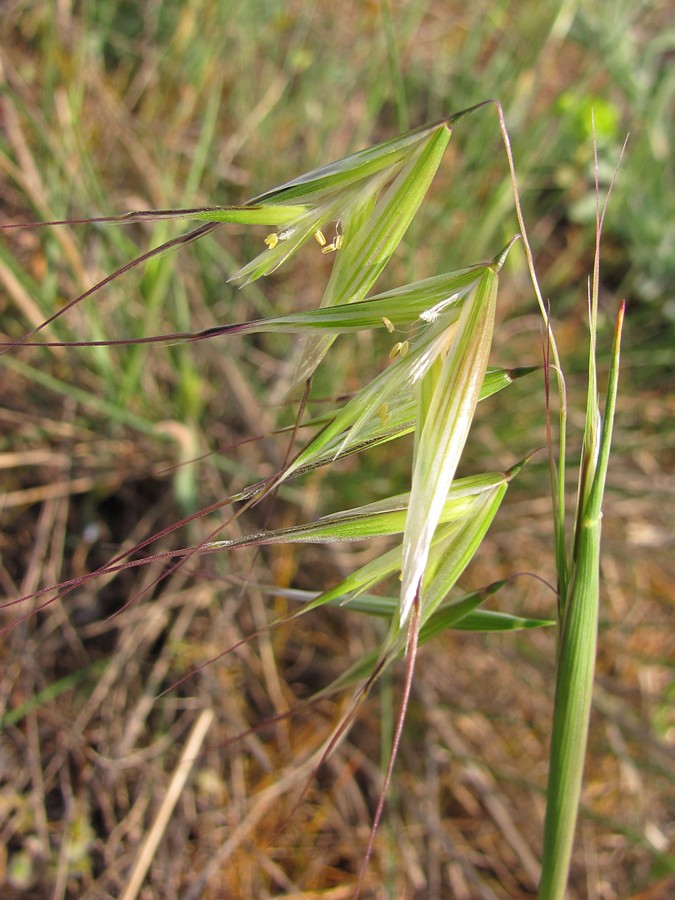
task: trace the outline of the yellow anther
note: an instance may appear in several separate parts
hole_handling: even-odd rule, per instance
[[[279,241],[279,237],[276,232],[272,232],[264,239],[264,243],[266,244],[269,249],[273,249],[277,245]]]
[[[382,317],[381,321],[389,333],[394,333],[395,327],[389,318],[385,317]]]
[[[315,238],[320,245],[322,254],[328,254],[339,250],[343,244],[344,238],[339,220],[336,223],[335,232],[335,236],[333,240],[330,244],[326,243],[326,238],[322,231],[318,230],[315,234]]]
[[[406,356],[409,350],[409,342],[406,340],[402,342],[397,342],[392,348],[389,354],[389,359],[394,359],[395,357],[400,355],[402,357]]]

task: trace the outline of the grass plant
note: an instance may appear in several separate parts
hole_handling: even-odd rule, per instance
[[[2,719],[13,740],[25,723],[32,760],[41,757],[37,724],[42,710],[97,677],[92,695],[75,700],[76,724],[40,777],[34,764],[28,777],[49,783],[85,743],[81,737],[94,720],[110,731],[109,758],[126,759],[142,735],[173,758],[176,735],[188,733],[189,750],[176,757],[163,803],[143,814],[132,786],[122,821],[147,821],[146,840],[133,842],[126,827],[103,850],[74,791],[56,857],[51,852],[46,804],[31,801],[40,853],[11,850],[11,883],[35,883],[35,859],[46,860],[55,893],[113,891],[132,900],[145,881],[172,883],[170,845],[184,846],[191,819],[178,806],[192,766],[198,770],[185,802],[211,805],[193,877],[176,876],[181,896],[257,895],[264,879],[286,893],[341,885],[351,892],[404,896],[422,881],[408,855],[382,882],[370,855],[383,859],[375,837],[397,758],[411,755],[403,723],[420,715],[415,692],[436,717],[438,687],[417,660],[449,631],[507,636],[514,647],[537,649],[537,635],[557,620],[557,674],[541,870],[513,823],[503,825],[508,844],[525,874],[517,886],[502,868],[493,896],[530,896],[540,876],[540,897],[563,897],[568,881],[591,704],[600,590],[600,525],[616,394],[621,319],[617,325],[602,419],[598,399],[597,336],[602,335],[600,242],[604,213],[596,210],[596,254],[589,296],[591,338],[585,422],[572,529],[569,525],[567,418],[573,419],[547,305],[539,291],[503,117],[499,109],[523,246],[542,313],[545,365],[488,367],[493,339],[501,352],[498,294],[520,249],[501,224],[509,192],[497,186],[490,215],[478,217],[474,253],[457,252],[460,268],[419,280],[401,277],[416,255],[400,260],[403,237],[429,254],[417,224],[431,192],[426,231],[436,239],[441,229],[431,182],[444,182],[455,138],[463,133],[482,141],[488,110],[472,109],[340,158],[290,181],[284,160],[274,159],[281,186],[227,205],[98,216],[90,220],[92,254],[106,248],[93,279],[79,257],[72,203],[56,197],[45,205],[42,177],[19,138],[32,110],[20,93],[8,108],[11,151],[3,157],[9,177],[32,196],[41,219],[57,227],[39,233],[15,221],[5,231],[4,280],[29,325],[9,321],[3,369],[30,389],[62,398],[63,408],[87,410],[87,419],[33,421],[48,441],[67,440],[54,483],[7,491],[7,508],[43,503],[34,553],[55,564],[5,571],[11,637],[36,657],[61,631],[73,665],[36,678],[37,688]],[[545,371],[545,395],[558,603],[507,611],[516,561],[472,591],[458,585],[471,559],[478,574],[503,499],[538,465],[530,442],[518,463],[472,475],[476,461],[462,459],[469,433],[485,434],[481,408],[519,416],[518,390]],[[316,786],[319,764],[343,779],[369,759],[347,735],[369,711],[378,680],[400,658],[406,659],[400,703],[376,792],[339,816],[361,822],[360,838],[351,851],[325,848],[317,868],[302,830],[320,839],[323,827],[344,834]],[[110,552],[97,534],[82,535],[67,566],[55,562],[70,532],[65,506],[78,496],[100,505],[124,489],[130,460],[151,499],[111,516]],[[302,629],[319,614],[350,644],[341,668],[318,666],[303,680],[307,702],[296,704],[283,670],[292,670]],[[426,808],[423,819],[449,855],[448,883],[486,891],[469,846],[457,851]],[[215,87],[185,180],[185,196],[203,179],[218,106]],[[22,242],[44,233],[45,285],[30,279],[19,263]],[[317,591],[315,567],[299,560],[297,547],[327,547],[332,586]],[[202,423],[225,394],[234,402],[238,428],[205,433]],[[113,711],[125,702],[115,688],[125,667],[140,672],[137,704],[116,722]],[[222,236],[227,224],[253,260],[234,265],[232,242],[213,248],[196,238]],[[226,728],[217,729],[213,701],[198,699],[210,679],[222,698]],[[295,834],[276,861],[266,854],[265,842],[280,830]],[[273,85],[249,124],[262,124],[285,88]],[[401,65],[389,5],[384,16],[390,67]],[[467,753],[449,718],[437,728],[458,759]],[[412,107],[401,80],[396,81],[396,118],[405,127]],[[129,262],[129,233],[145,235],[156,248]],[[86,644],[93,634],[112,640],[115,653],[92,658]],[[654,837],[652,877],[669,877],[667,856]],[[319,266],[324,299],[311,301],[304,275]],[[550,27],[548,42],[559,42],[568,25],[563,4]],[[498,808],[485,773],[473,776],[487,809]],[[22,811],[20,786],[5,829],[16,836]],[[93,197],[108,205],[92,165],[83,170]],[[295,423],[286,414],[288,391],[303,391]],[[277,810],[279,798],[298,790],[308,803]],[[221,274],[245,289],[231,325],[233,296]],[[221,658],[228,649],[242,656],[244,679]],[[234,777],[226,789],[216,756],[224,752]],[[169,252],[193,244],[195,269]],[[159,645],[162,649],[138,670],[134,654]],[[206,622],[214,605],[222,610],[218,639]],[[64,103],[73,115],[82,108],[83,94],[74,91]],[[274,498],[283,520],[273,525],[263,502]],[[99,794],[111,793],[116,776],[101,771]],[[43,84],[52,97],[58,65],[53,59]],[[173,230],[181,217],[197,222],[187,235]],[[300,335],[301,344],[290,365],[288,335]],[[297,30],[289,41],[302,66],[302,43]],[[53,165],[67,167],[67,147],[58,147]],[[117,815],[102,805],[102,834]],[[249,797],[228,793],[257,778]],[[217,816],[239,808],[234,829]],[[323,512],[335,497],[337,512],[316,516],[317,495]],[[115,70],[120,50],[112,43],[105,48]],[[665,744],[653,740],[654,759],[665,759]],[[323,647],[325,623],[314,634],[314,647]],[[87,474],[68,471],[79,454]],[[206,475],[213,502],[202,508]],[[262,437],[244,445],[237,431]],[[169,470],[174,498],[161,485]],[[15,88],[21,81],[10,65],[7,76]],[[412,33],[420,24],[412,12],[406,26]],[[175,395],[168,417],[162,398]]]
[[[5,344],[5,349],[41,345],[34,334],[130,269],[178,245],[204,236],[220,223],[282,226],[265,237],[266,249],[231,277],[246,283],[272,273],[313,236],[322,253],[338,253],[320,308],[242,325],[216,327],[197,333],[129,339],[128,343],[208,339],[234,333],[289,330],[314,335],[305,341],[294,381],[308,385],[339,333],[381,326],[405,338],[393,344],[388,367],[337,410],[309,443],[274,478],[239,495],[255,504],[299,471],[334,463],[347,453],[400,437],[403,429],[391,430],[389,409],[413,402],[412,430],[415,438],[410,493],[327,516],[315,522],[233,540],[203,542],[192,549],[163,553],[126,564],[127,553],[93,573],[26,595],[10,605],[53,594],[41,608],[91,579],[141,563],[279,542],[342,542],[402,534],[403,541],[304,606],[307,611],[335,598],[346,604],[395,574],[401,582],[400,596],[391,611],[389,633],[373,658],[360,661],[328,691],[362,677],[355,699],[360,702],[390,661],[406,654],[407,672],[393,745],[355,893],[360,896],[402,733],[420,639],[462,621],[470,613],[475,629],[488,632],[500,619],[475,611],[492,589],[453,601],[450,593],[483,539],[515,472],[456,480],[455,476],[478,402],[491,389],[484,386],[494,327],[498,279],[513,240],[492,261],[364,299],[396,249],[418,209],[441,162],[454,124],[485,103],[438,123],[329,164],[256,197],[243,206],[128,214],[111,221],[123,222],[155,217],[202,219],[209,223],[160,245],[91,287],[20,340]],[[579,486],[573,556],[568,562],[564,546],[564,516],[557,520],[559,535],[560,649],[540,897],[561,898],[565,892],[581,783],[592,688],[599,599],[600,521],[616,394],[620,332],[618,327],[604,430],[600,433],[595,352],[601,221],[598,217],[598,244],[591,302],[591,343],[587,420]],[[322,752],[322,760],[336,745],[355,714],[356,706],[342,720]],[[566,407],[562,393],[559,468],[564,473]],[[107,341],[46,342],[46,346],[111,346]],[[558,490],[555,458],[551,458],[555,510],[565,503]],[[547,331],[561,387],[563,383],[555,341]],[[512,169],[514,190],[524,243],[529,250]],[[510,164],[512,159],[501,107],[497,105]],[[549,624],[510,618],[511,627]],[[330,224],[336,235],[329,245],[324,233]],[[499,373],[504,387],[510,380],[507,373]],[[387,607],[375,600],[378,615]]]

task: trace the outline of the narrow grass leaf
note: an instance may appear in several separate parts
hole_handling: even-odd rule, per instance
[[[554,627],[556,623],[554,619],[542,619],[530,617],[524,617],[498,611],[476,609],[451,626],[454,629],[473,632],[493,633]],[[439,630],[445,630],[442,615],[444,610],[440,609],[429,621],[428,626],[435,626],[438,618]]]
[[[479,590],[443,603],[423,626],[420,635],[420,643],[424,643],[443,631],[452,629],[488,633],[495,633],[556,626],[556,620],[514,615],[496,610],[484,610],[477,608],[476,600],[481,602],[496,593],[508,580],[504,579]],[[349,611],[392,621],[398,612],[400,597],[390,595],[362,594],[348,600]],[[321,596],[320,592],[260,584],[252,586],[266,594],[281,597],[306,606]],[[331,606],[342,607],[348,604],[345,596],[337,596],[326,603]]]

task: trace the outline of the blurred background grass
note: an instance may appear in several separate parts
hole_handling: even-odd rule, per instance
[[[629,299],[622,386],[607,505],[598,683],[571,898],[667,897],[672,889],[672,855],[673,375],[675,327],[672,123],[674,31],[668,2],[372,2],[331,4],[155,0],[148,2],[6,0],[0,22],[0,178],[3,222],[45,220],[147,209],[240,202],[307,169],[493,96],[502,100],[512,138],[526,218],[569,378],[573,428],[582,426],[586,283],[593,251],[592,108],[595,114],[603,185],[607,184],[627,131],[631,134],[605,227],[600,344],[607,347],[618,301]],[[301,712],[231,745],[232,736],[296,705],[378,641],[377,628],[352,615],[321,612],[212,664],[158,700],[158,693],[285,609],[282,603],[228,588],[225,575],[247,576],[254,560],[234,557],[195,563],[156,583],[162,567],[148,567],[92,583],[10,630],[1,649],[0,870],[4,896],[119,897],[200,708],[217,714],[151,863],[145,897],[349,896],[365,845],[400,672],[366,705],[355,729],[312,784],[305,803],[287,824],[303,762],[341,712],[340,702]],[[0,447],[3,492],[0,579],[9,599],[91,570],[123,549],[280,466],[286,443],[271,433],[295,414],[283,397],[292,371],[292,341],[266,335],[253,339],[180,346],[14,351],[3,356]],[[553,634],[489,637],[446,635],[424,648],[386,824],[379,835],[368,897],[534,897],[553,676]],[[114,339],[198,328],[317,303],[331,260],[308,250],[275,276],[239,292],[226,283],[233,270],[260,250],[265,231],[230,228],[135,271],[71,311],[48,330],[53,339]],[[382,288],[490,258],[516,230],[496,116],[487,109],[459,123],[431,195],[382,281]],[[180,232],[174,222],[76,227],[6,232],[0,242],[1,330],[15,339],[138,252]],[[471,588],[520,571],[553,578],[546,472],[541,458],[520,476],[464,584]],[[410,458],[398,447],[287,487],[271,512],[273,524],[287,524],[404,489]],[[482,406],[466,456],[466,472],[507,466],[544,442],[542,380],[531,376]],[[513,252],[503,279],[494,364],[529,364],[540,359],[540,327],[521,255]],[[256,559],[255,581],[320,588],[373,551],[355,550],[279,548]],[[365,336],[338,342],[329,368],[318,373],[314,395],[333,398],[365,382],[386,358],[380,340]],[[497,600],[505,610],[550,616],[555,598],[532,579],[518,578]],[[157,543],[157,550],[198,542],[225,517],[214,514]],[[235,527],[258,527],[266,510]]]

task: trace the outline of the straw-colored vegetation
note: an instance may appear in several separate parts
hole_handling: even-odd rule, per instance
[[[673,889],[669,632],[672,602],[667,503],[674,491],[667,447],[669,336],[667,183],[669,79],[664,69],[666,5],[648,4],[639,20],[615,4],[464,6],[436,3],[342,6],[188,3],[115,4],[102,0],[82,6],[11,2],[2,21],[0,175],[5,202],[0,260],[4,340],[3,357],[3,613],[0,862],[3,896],[321,897],[531,897],[562,898],[570,869],[569,897],[666,896]],[[452,114],[499,95],[513,141],[529,242],[520,243],[508,163],[492,104],[455,118]],[[614,323],[623,291],[630,293],[622,391],[600,530],[617,375]],[[634,133],[607,211],[598,255],[594,165],[604,194],[628,126]],[[625,224],[637,187],[651,201],[639,227]],[[528,276],[529,246],[546,300]],[[35,220],[68,222],[48,229],[14,227]],[[555,341],[542,338],[549,298]],[[567,403],[560,403],[559,363],[566,372]],[[580,781],[591,701],[588,765]],[[597,680],[590,697],[599,620]],[[127,209],[168,211],[119,217]],[[599,148],[594,164],[590,109]]]

